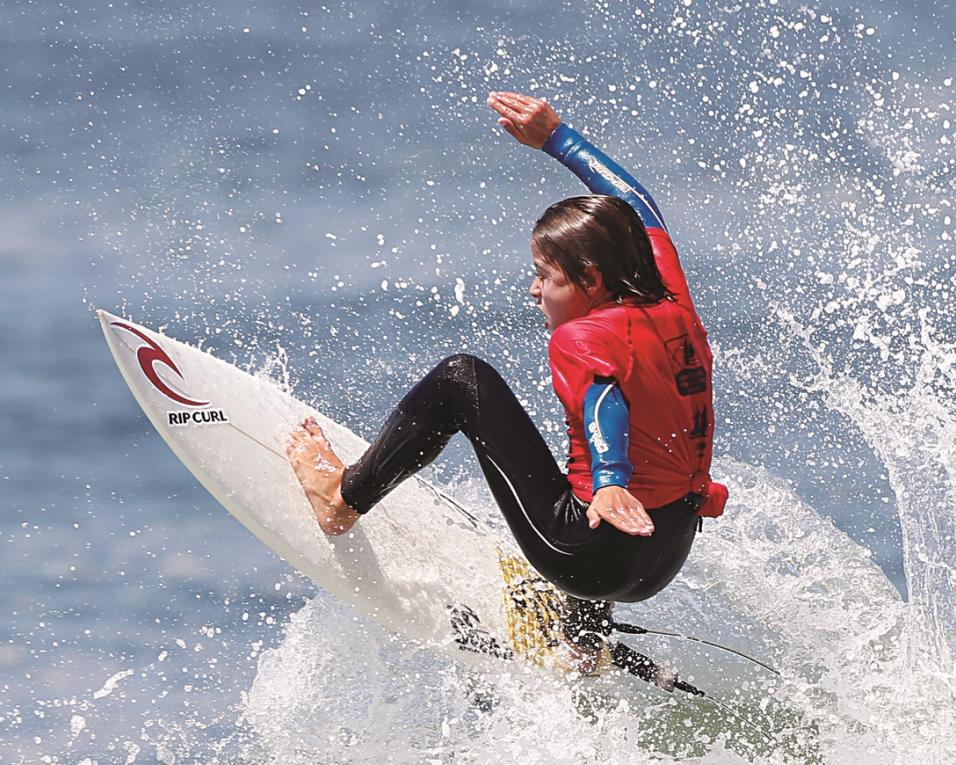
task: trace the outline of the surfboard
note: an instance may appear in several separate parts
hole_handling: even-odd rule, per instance
[[[523,658],[545,667],[560,668],[562,594],[535,572],[521,555],[443,491],[417,477],[402,483],[346,534],[329,538],[321,530],[285,454],[286,435],[309,415],[317,420],[345,464],[358,460],[368,443],[262,375],[253,375],[202,350],[100,309],[97,314],[112,355],[133,396],[161,437],[193,475],[227,510],[270,549],[323,588],[392,631],[461,657]]]

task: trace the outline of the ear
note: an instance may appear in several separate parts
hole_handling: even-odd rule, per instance
[[[585,278],[587,283],[586,292],[591,295],[595,294],[603,290],[604,286],[603,275],[597,267],[592,265],[585,268]]]

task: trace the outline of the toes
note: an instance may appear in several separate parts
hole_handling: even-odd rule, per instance
[[[331,471],[344,467],[339,458],[335,455],[330,443],[315,418],[307,417],[286,436],[286,455],[293,459],[302,457],[304,453],[309,452],[315,455],[315,467],[322,470]]]
[[[320,438],[324,441],[327,441],[321,428],[315,419],[310,417],[302,422],[302,428],[311,435]]]
[[[287,455],[291,457],[293,454],[301,452],[304,448],[309,437],[308,433],[302,427],[297,427],[288,434],[285,440],[285,450]]]

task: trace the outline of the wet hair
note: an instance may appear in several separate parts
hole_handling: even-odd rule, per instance
[[[548,207],[535,224],[531,245],[533,253],[549,264],[561,268],[569,281],[585,289],[594,282],[586,271],[592,265],[601,273],[605,286],[615,298],[631,298],[643,303],[656,303],[672,294],[666,289],[654,258],[649,238],[642,220],[631,205],[619,198],[600,195],[567,198]]]

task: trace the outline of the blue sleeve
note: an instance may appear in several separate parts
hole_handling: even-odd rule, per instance
[[[629,411],[627,403],[615,378],[596,377],[585,394],[584,407],[584,425],[591,457],[591,469],[594,491],[607,486],[628,487],[634,468],[628,459],[629,435]]]
[[[658,228],[667,231],[661,212],[648,191],[624,169],[571,128],[562,122],[552,133],[541,149],[558,160],[578,176],[593,193],[618,197],[629,203],[638,213],[647,228]]]

